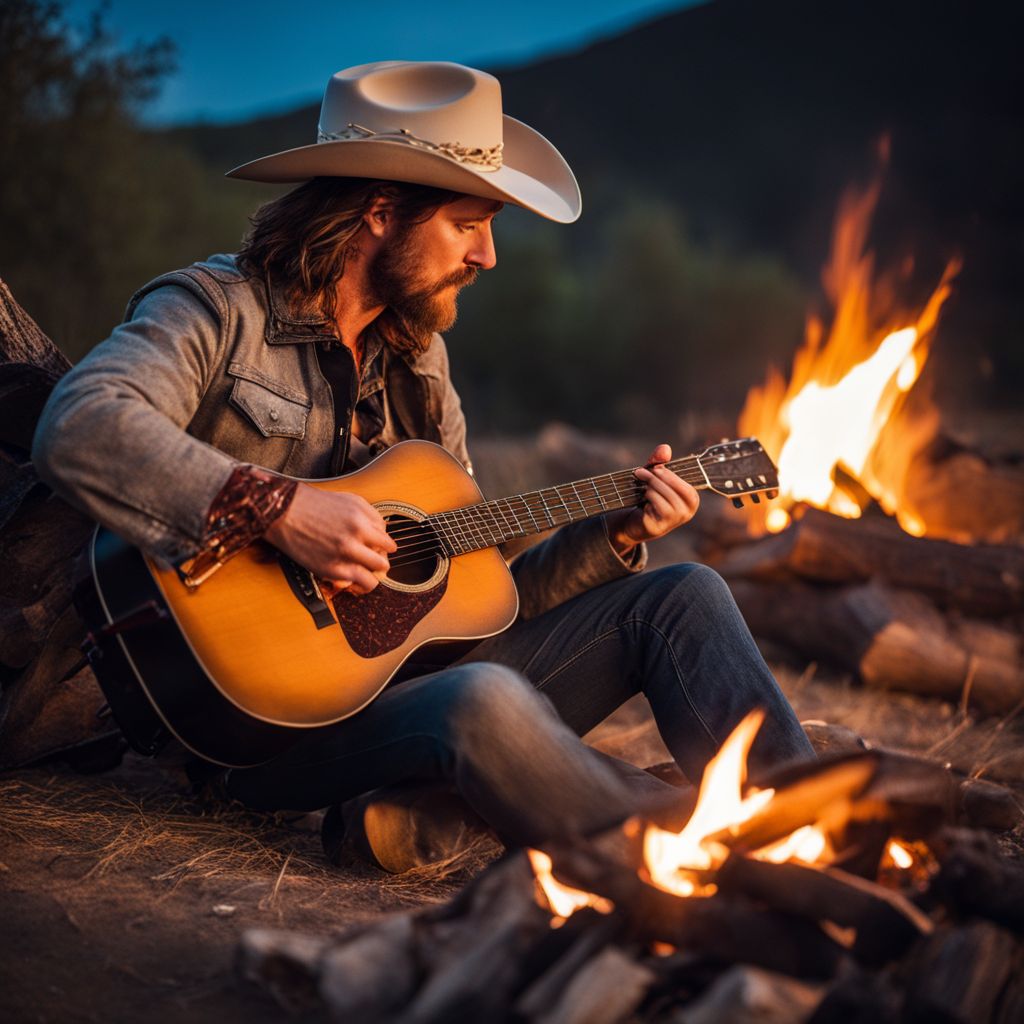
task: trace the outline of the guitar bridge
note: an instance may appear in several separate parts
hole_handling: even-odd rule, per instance
[[[335,625],[336,620],[315,578],[311,572],[282,553],[278,551],[278,561],[287,582],[293,594],[306,609],[318,630]]]

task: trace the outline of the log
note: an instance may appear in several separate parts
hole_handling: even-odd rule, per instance
[[[799,981],[756,968],[734,967],[720,975],[707,991],[672,1017],[673,1024],[720,1024],[727,1021],[731,1024],[795,1024],[806,1019],[816,1008],[823,996],[823,986]]]
[[[1024,934],[1024,868],[1021,863],[1004,858],[989,837],[981,833],[949,829],[933,845],[940,862],[940,870],[932,882],[931,892],[956,914],[982,916]]]
[[[630,1019],[656,980],[657,975],[617,947],[606,947],[594,956],[576,973],[563,993],[547,1010],[532,1018],[538,1024],[620,1024]]]
[[[416,921],[412,914],[398,914],[364,929],[359,929],[349,938],[322,950],[315,965],[320,996],[338,1020],[369,1021],[385,1017],[402,1009],[412,997],[420,978],[418,967]]]
[[[872,882],[831,867],[812,867],[794,862],[778,864],[755,860],[732,854],[718,871],[717,882],[721,893],[742,895],[775,909],[813,920],[828,920],[841,927],[857,929],[852,953],[860,962],[870,965],[880,965],[901,955],[917,939],[932,932],[934,926],[928,916],[899,894]]]
[[[978,652],[978,632],[973,625],[954,624],[926,598],[910,591],[896,590],[878,581],[855,586],[823,588],[800,582],[770,583],[731,579],[730,588],[754,635],[783,645],[809,659],[825,662],[859,677],[866,685],[879,689],[896,689],[959,701],[966,691],[969,705],[989,713],[1006,713],[1024,699],[1024,671],[1020,659],[1020,640],[1014,630],[988,624],[989,650]]]
[[[1010,933],[989,922],[979,921],[966,926],[938,929],[917,951],[909,970],[903,1019],[910,1024],[983,1024],[993,1019],[995,1007],[1015,961],[1016,942]]]
[[[236,948],[235,971],[245,980],[267,989],[283,1008],[293,1013],[316,1009],[320,1004],[317,988],[321,960],[330,945],[330,939],[282,930],[262,929],[249,929],[243,933]]]
[[[820,583],[839,584],[877,579],[928,596],[943,608],[954,608],[983,616],[1007,615],[1024,609],[1024,548],[1013,545],[961,545],[946,541],[914,537],[904,532],[895,521],[880,516],[849,520],[809,507],[800,519],[780,533],[732,549],[714,566],[725,578],[763,581],[806,580]]]

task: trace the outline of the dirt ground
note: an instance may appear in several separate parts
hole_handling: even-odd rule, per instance
[[[324,934],[375,915],[446,898],[498,849],[480,848],[443,872],[391,876],[355,862],[336,869],[320,853],[318,816],[259,815],[216,805],[192,795],[179,777],[131,755],[116,771],[86,777],[55,766],[23,770],[0,779],[0,1020],[21,1022],[150,1021],[278,1021],[289,1017],[270,997],[234,977],[233,954],[240,933],[250,927],[284,927]],[[778,664],[775,671],[802,720],[825,720],[852,728],[872,744],[941,757],[965,773],[1011,780],[1024,778],[1024,717],[975,720],[947,704],[902,695],[871,693],[810,667],[802,673]],[[637,698],[589,737],[598,747],[640,763],[656,763],[666,758],[643,700]],[[1006,837],[1008,847],[1019,850],[1024,831]]]

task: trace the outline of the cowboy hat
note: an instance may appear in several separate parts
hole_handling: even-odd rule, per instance
[[[553,220],[567,224],[577,219],[582,208],[579,187],[566,161],[544,137],[521,122],[502,113],[500,83],[492,75],[451,62],[384,61],[352,67],[332,75],[324,95],[316,143],[256,159],[227,172],[228,177],[267,182],[297,182],[320,176],[350,176],[412,182],[513,203]]]

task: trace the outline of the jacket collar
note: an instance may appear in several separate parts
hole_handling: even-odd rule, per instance
[[[327,339],[340,340],[334,325],[318,311],[305,310],[289,298],[283,287],[271,278],[269,274],[264,278],[269,307],[266,331],[266,341],[270,344],[288,344],[321,341]]]

